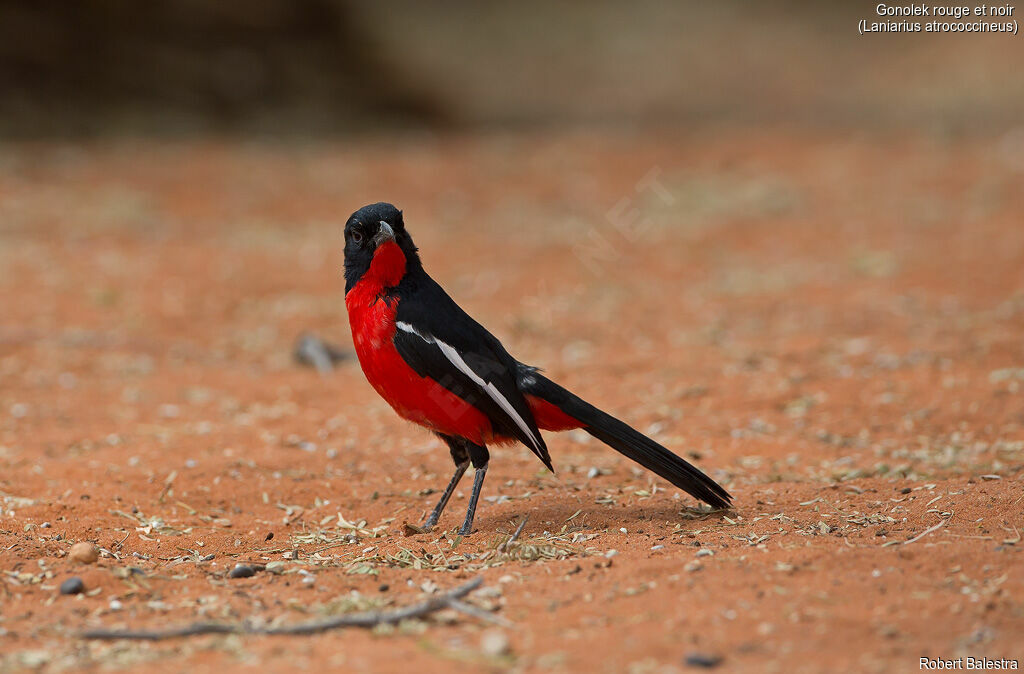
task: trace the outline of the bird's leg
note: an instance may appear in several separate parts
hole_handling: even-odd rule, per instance
[[[466,536],[471,533],[476,507],[487,470],[487,462],[481,466],[475,468],[474,482],[465,520],[459,531],[459,535]]]
[[[478,444],[465,440],[464,447],[472,463],[475,470],[474,482],[465,520],[458,534],[465,537],[471,534],[475,512],[489,462],[489,453],[486,446]]]
[[[463,438],[437,433],[438,437],[448,444],[452,459],[456,467],[455,471],[441,498],[425,522],[423,527],[428,530],[434,526],[443,512],[455,489],[463,476],[469,465],[471,457],[466,442]]]
[[[469,459],[466,459],[456,465],[455,471],[449,483],[437,504],[429,516],[424,524],[424,528],[429,529],[435,525],[446,506],[455,489],[466,471],[470,463]]]

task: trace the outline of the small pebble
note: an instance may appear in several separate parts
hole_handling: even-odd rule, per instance
[[[686,655],[684,662],[690,667],[709,668],[717,667],[722,662],[722,658],[717,655],[695,652]]]
[[[481,651],[486,655],[494,657],[507,654],[510,650],[510,644],[508,636],[503,631],[491,630],[484,633],[481,639]]]
[[[255,570],[250,566],[241,564],[237,564],[234,568],[232,568],[228,575],[231,578],[246,578],[251,577],[255,574]]]
[[[98,548],[92,542],[80,542],[73,545],[70,550],[69,557],[73,560],[85,564],[90,564],[94,563],[98,560],[99,554]]]
[[[84,582],[77,576],[68,579],[61,583],[59,590],[61,594],[68,595],[80,594],[85,591],[85,587]]]
[[[696,554],[697,557],[714,556],[714,551],[706,548],[701,548],[703,549],[698,550]]]

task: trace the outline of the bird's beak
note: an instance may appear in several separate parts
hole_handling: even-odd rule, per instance
[[[380,221],[380,228],[378,232],[374,237],[374,243],[379,246],[386,242],[395,240],[395,235],[391,226],[387,223],[383,221]]]

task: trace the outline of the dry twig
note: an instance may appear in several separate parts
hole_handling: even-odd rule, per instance
[[[515,531],[509,539],[500,545],[497,549],[498,552],[505,552],[508,550],[512,543],[516,541],[520,535],[524,527],[528,520],[528,515],[525,515]]]
[[[927,529],[916,536],[910,539],[903,542],[903,545],[907,545],[917,541],[931,533],[939,529],[944,526],[947,522],[947,520],[941,520],[939,523]]]
[[[512,627],[512,623],[504,618],[493,614],[488,611],[476,606],[457,599],[453,599],[448,602],[448,607],[465,614],[504,627]]]
[[[451,607],[472,615],[480,615],[475,612],[466,611],[460,599],[478,588],[482,582],[482,577],[478,577],[445,593],[407,607],[384,611],[370,611],[276,627],[264,627],[243,623],[223,623],[199,622],[181,627],[162,630],[123,630],[102,628],[83,632],[81,638],[103,640],[126,639],[154,641],[206,634],[302,635],[316,634],[335,629],[349,627],[371,628],[380,624],[393,624],[409,619],[422,617],[445,608]]]

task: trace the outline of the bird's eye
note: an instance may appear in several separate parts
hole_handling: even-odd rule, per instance
[[[363,234],[358,231],[353,231],[351,236],[353,241],[357,244],[361,243],[363,239]]]

